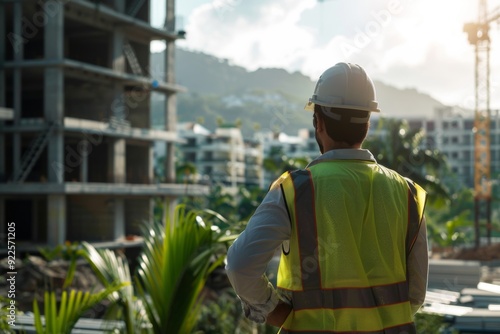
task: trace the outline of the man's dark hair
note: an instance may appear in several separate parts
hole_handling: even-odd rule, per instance
[[[340,119],[340,120],[335,119],[324,114],[322,110],[322,107],[316,104],[314,107],[314,116],[323,119],[326,126],[327,133],[330,138],[338,142],[344,142],[350,145],[361,144],[366,137],[370,125],[369,121],[365,123],[351,123],[351,117],[360,118],[364,118],[369,116],[367,111],[338,108],[325,108],[330,112]]]

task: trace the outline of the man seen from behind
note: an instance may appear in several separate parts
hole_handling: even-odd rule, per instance
[[[361,148],[368,131],[371,112],[380,112],[376,98],[374,85],[362,67],[348,63],[339,63],[323,72],[305,109],[311,110],[315,135],[321,154],[304,169],[285,173],[273,183],[268,193],[250,220],[245,230],[229,249],[226,268],[229,279],[240,299],[246,316],[256,322],[264,322],[281,328],[280,333],[340,333],[389,334],[416,333],[413,317],[424,301],[427,285],[428,263],[427,240],[424,213],[426,193],[418,184],[379,164],[369,151]],[[268,263],[280,247],[281,253],[276,289],[268,280],[265,274]]]

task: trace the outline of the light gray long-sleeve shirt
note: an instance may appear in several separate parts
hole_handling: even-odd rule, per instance
[[[245,314],[250,319],[256,322],[265,322],[267,316],[276,306],[279,300],[290,301],[290,293],[286,291],[277,291],[269,282],[265,274],[268,265],[277,250],[283,243],[287,243],[291,235],[291,228],[284,198],[279,187],[270,190],[251,218],[245,230],[238,238],[229,249],[227,257],[226,271],[229,279],[234,289],[241,300]],[[409,286],[409,295],[413,313],[417,311],[423,303],[426,295],[428,272],[428,256],[427,239],[425,219],[423,219],[417,239],[407,261],[407,267]],[[325,160],[340,159],[377,161],[368,150],[358,149],[341,149],[327,152],[311,162],[310,166]]]

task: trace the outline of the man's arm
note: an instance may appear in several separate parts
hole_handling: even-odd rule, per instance
[[[428,277],[428,250],[427,241],[426,222],[424,217],[421,224],[417,238],[408,258],[407,266],[409,286],[409,297],[413,313],[414,315],[425,301]]]
[[[226,269],[227,275],[235,291],[242,301],[244,312],[248,318],[256,322],[265,322],[268,314],[274,310],[278,304],[279,300],[278,294],[269,282],[265,274],[268,264],[276,252],[277,248],[281,246],[282,242],[290,238],[290,222],[281,190],[279,186],[270,190],[250,220],[245,230],[228,250]]]
[[[268,314],[266,323],[269,325],[275,326],[277,327],[281,327],[290,313],[292,309],[292,306],[280,300],[274,310],[270,313]]]

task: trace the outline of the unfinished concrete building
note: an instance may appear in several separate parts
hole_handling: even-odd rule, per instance
[[[16,243],[31,245],[57,245],[66,241],[119,242],[127,235],[139,234],[141,223],[152,221],[154,197],[161,197],[172,203],[186,191],[183,187],[175,184],[174,145],[178,140],[176,132],[176,93],[184,89],[174,83],[174,55],[175,39],[183,37],[183,33],[175,30],[174,0],[166,0],[165,11],[165,27],[153,27],[150,22],[151,0],[0,0],[0,36],[7,36],[0,44],[0,108],[13,111],[12,119],[0,119],[0,229],[6,231],[7,222],[16,222]],[[160,130],[151,124],[150,98],[153,92],[165,95],[165,123]],[[156,73],[150,64],[150,43],[153,39],[166,42],[165,73]],[[165,174],[158,179],[154,176],[153,145],[155,141],[166,141]],[[189,188],[193,195],[204,193],[206,188]]]

